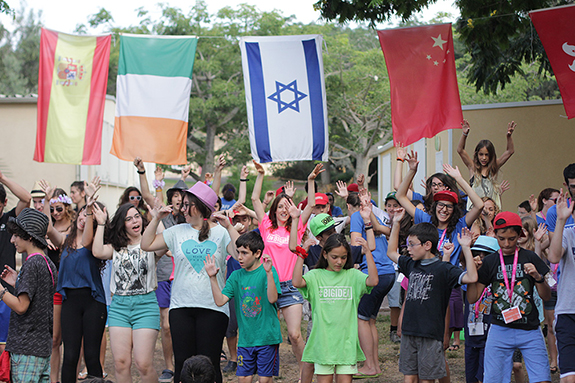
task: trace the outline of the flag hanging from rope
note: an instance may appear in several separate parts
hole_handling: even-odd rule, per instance
[[[442,24],[384,30],[377,31],[385,59],[390,81],[393,139],[395,144],[400,143],[405,146],[415,142],[424,137],[429,138],[444,130],[459,128],[463,118],[456,75],[451,24]]]
[[[197,36],[164,36],[122,35],[117,82],[117,99],[114,132],[111,153],[121,159],[130,161],[139,156],[145,161],[166,164],[187,164],[187,138],[190,95],[195,52],[197,45]]]
[[[573,27],[573,20],[575,16],[575,5],[567,5],[558,7],[539,10],[530,12],[529,14],[545,50],[560,90],[561,95],[566,113],[569,119],[575,118],[575,30]]]
[[[299,35],[301,36],[244,37],[240,39],[251,150],[253,158],[260,163],[301,160],[311,160],[328,161],[328,142],[327,113],[322,54],[322,37],[318,35]]]
[[[93,165],[101,164],[101,140],[104,108],[107,85],[111,36],[76,36],[42,28],[41,32],[37,116],[37,130],[34,160],[40,162]]]

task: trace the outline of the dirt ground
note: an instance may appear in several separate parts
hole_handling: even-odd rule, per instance
[[[396,383],[403,382],[403,377],[398,368],[398,364],[399,344],[394,344],[389,341],[389,315],[383,312],[378,316],[377,325],[379,333],[379,357],[380,363],[383,373],[380,377],[371,379],[355,380],[353,382],[362,383],[378,382],[381,383]],[[298,382],[298,367],[290,345],[284,341],[280,346],[280,372],[279,377],[275,378],[276,382]],[[464,340],[460,349],[454,352],[446,352],[451,373],[451,383],[465,383],[464,362]],[[162,350],[160,339],[158,339],[154,359],[154,365],[159,375],[164,368]],[[106,357],[105,370],[108,374],[108,380],[115,381],[112,355],[108,343]],[[228,383],[237,382],[237,377],[233,374],[224,374],[224,382]],[[136,368],[133,364],[132,369],[133,382],[140,382],[140,378]],[[287,338],[287,332],[284,321],[282,320],[282,331],[285,341]],[[559,383],[559,378],[558,374],[554,374],[552,377],[552,383]],[[302,334],[305,334],[308,322],[302,321]],[[225,366],[226,362],[222,362],[221,367]],[[227,346],[223,348],[227,351]],[[511,382],[515,382],[513,378]]]

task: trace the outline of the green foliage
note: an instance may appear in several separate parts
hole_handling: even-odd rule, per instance
[[[323,18],[330,20],[336,20],[340,23],[346,23],[352,21],[366,21],[374,25],[377,23],[387,21],[392,16],[396,15],[406,22],[413,14],[426,8],[427,6],[436,2],[436,0],[420,0],[416,1],[410,0],[319,0],[314,5],[314,9],[319,10]]]

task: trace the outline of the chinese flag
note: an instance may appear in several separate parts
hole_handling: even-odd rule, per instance
[[[535,11],[530,12],[530,16],[546,52],[556,78],[562,97],[565,110],[569,119],[575,117],[575,30],[573,27],[573,20],[575,16],[575,5],[569,5],[558,7]]]
[[[390,80],[393,136],[394,144],[409,145],[424,137],[432,137],[443,130],[459,128],[463,119],[456,74],[451,24],[442,24],[407,28],[402,28],[378,31],[378,35],[385,58]]]

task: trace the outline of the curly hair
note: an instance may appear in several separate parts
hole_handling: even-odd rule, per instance
[[[429,211],[433,203],[432,183],[433,179],[435,178],[441,181],[445,186],[449,190],[456,193],[459,197],[459,204],[462,208],[465,207],[465,203],[466,202],[462,201],[460,189],[458,188],[457,183],[454,178],[444,173],[436,173],[427,178],[426,183],[426,193],[427,193],[424,197],[424,205],[426,210]]]
[[[125,219],[129,210],[132,208],[138,210],[135,206],[128,202],[120,206],[115,213],[110,225],[106,227],[107,241],[104,243],[109,243],[116,251],[120,251],[123,248],[127,247],[129,243],[129,239],[126,230],[125,223]],[[142,233],[147,225],[147,221],[144,215],[140,214],[142,219],[142,228]]]
[[[450,238],[452,234],[455,230],[457,224],[460,218],[464,216],[463,212],[459,205],[454,205],[452,214],[449,218],[447,225],[446,232],[446,238]],[[437,216],[437,205],[439,201],[434,201],[429,212],[431,218],[431,222],[434,226],[438,227],[439,223]]]

